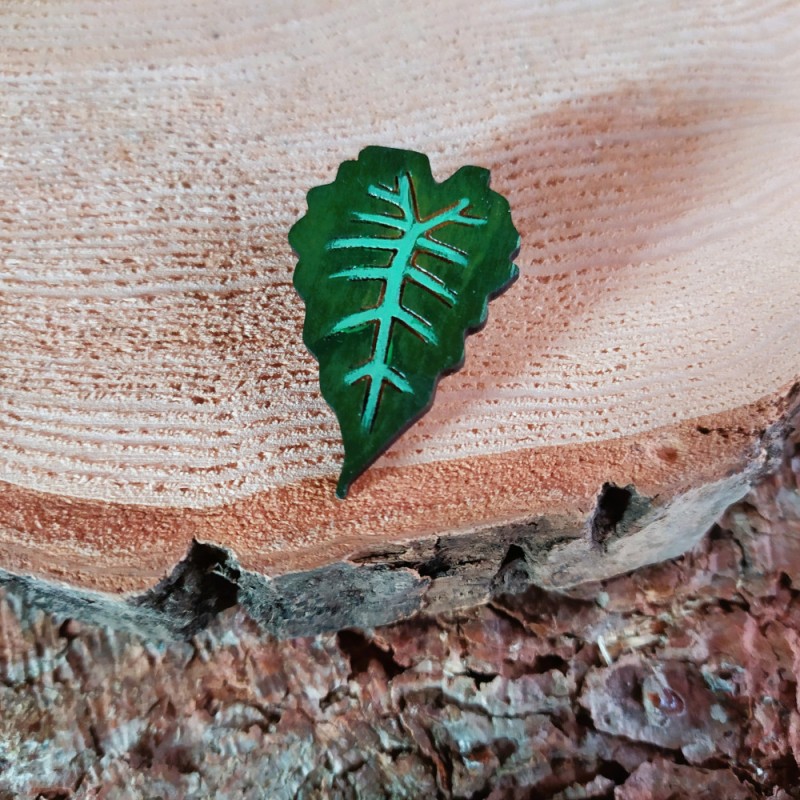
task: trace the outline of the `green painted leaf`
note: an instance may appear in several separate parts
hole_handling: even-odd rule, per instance
[[[415,152],[368,146],[356,160],[342,163],[334,183],[314,188],[308,193],[308,212],[292,227],[288,238],[299,259],[293,283],[306,305],[304,342],[319,361],[321,393],[337,414],[346,452],[336,494],[343,498],[353,480],[430,405],[439,376],[463,362],[465,335],[485,322],[489,298],[507,287],[518,274],[512,260],[519,248],[519,236],[512,223],[508,201],[489,188],[489,170],[465,165],[443,183],[434,182],[427,157]]]

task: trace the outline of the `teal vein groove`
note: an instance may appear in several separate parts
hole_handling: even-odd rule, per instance
[[[389,348],[394,322],[402,324],[430,345],[438,344],[436,332],[430,322],[403,305],[402,298],[404,284],[410,280],[452,307],[457,302],[457,293],[446,286],[440,278],[416,264],[417,253],[424,252],[461,267],[467,267],[469,257],[463,251],[429,236],[432,232],[449,224],[476,226],[485,225],[488,220],[464,215],[470,201],[463,197],[453,206],[440,210],[424,220],[420,218],[414,197],[413,184],[409,173],[398,177],[395,189],[381,185],[370,185],[368,194],[399,209],[402,216],[354,212],[352,219],[401,232],[399,236],[361,236],[337,238],[327,243],[326,249],[360,249],[390,251],[392,255],[387,266],[356,265],[329,275],[330,279],[365,280],[382,280],[385,284],[381,300],[376,307],[349,314],[330,329],[329,335],[348,332],[369,324],[378,324],[371,358],[367,363],[348,372],[344,380],[348,386],[366,378],[369,384],[361,417],[361,426],[367,431],[371,430],[375,420],[383,385],[387,384],[404,393],[412,393],[412,387],[402,372],[389,364]]]

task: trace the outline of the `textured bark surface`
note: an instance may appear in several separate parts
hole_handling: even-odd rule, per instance
[[[503,566],[504,581],[490,602],[459,612],[421,615],[386,627],[280,640],[266,634],[240,606],[224,611],[188,641],[157,641],[42,611],[22,586],[6,588],[0,608],[0,796],[10,798],[381,798],[509,798],[637,800],[800,798],[800,704],[800,431],[789,425],[776,468],[761,479],[744,500],[732,506],[692,552],[668,562],[560,594],[534,586],[513,594],[508,586],[526,579],[521,550]]]
[[[748,482],[721,484],[753,463],[764,430],[780,417],[786,390],[800,373],[796,334],[800,201],[800,6],[795,2],[443,2],[269,3],[241,0],[221,6],[209,0],[66,0],[57,4],[10,1],[0,12],[0,565],[89,588],[143,592],[174,568],[193,538],[230,548],[243,569],[272,574],[332,564],[399,540],[411,541],[529,520],[573,538],[584,528],[603,484],[630,485],[657,510],[675,501],[685,511],[709,485],[724,507]],[[337,164],[372,142],[428,152],[439,179],[466,162],[491,168],[494,188],[508,196],[522,239],[519,282],[493,305],[486,330],[468,340],[466,368],[442,382],[435,405],[356,485],[344,504],[332,498],[341,451],[335,419],[317,392],[316,365],[301,344],[302,307],[290,284],[294,260],[285,239],[310,187],[333,178]],[[621,569],[670,555],[657,536],[616,553]],[[554,575],[554,586],[594,577],[584,551],[579,574]]]

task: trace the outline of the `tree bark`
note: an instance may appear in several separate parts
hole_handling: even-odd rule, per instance
[[[342,563],[387,546],[528,521],[579,539],[605,483],[632,487],[655,510],[709,486],[731,503],[748,479],[732,487],[731,476],[759,460],[763,431],[783,416],[785,394],[800,372],[796,332],[800,130],[800,13],[795,3],[695,7],[667,3],[576,7],[447,3],[432,14],[424,4],[275,7],[242,0],[223,15],[209,2],[154,7],[132,0],[109,7],[71,0],[57,7],[10,4],[3,9],[2,298],[0,368],[0,562],[9,569],[118,593],[149,589],[178,563],[194,538],[231,549],[244,569],[272,575]],[[488,166],[496,189],[509,198],[522,239],[519,282],[492,304],[487,328],[468,340],[466,367],[442,382],[433,409],[357,482],[345,503],[332,496],[341,453],[336,421],[318,393],[316,365],[301,343],[302,305],[290,286],[294,261],[285,234],[303,210],[305,193],[370,142],[426,151],[442,179],[464,162]],[[657,536],[617,552],[617,571],[675,554]],[[580,569],[553,572],[554,586],[596,577],[584,550]]]

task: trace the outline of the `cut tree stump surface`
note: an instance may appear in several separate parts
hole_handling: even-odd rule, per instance
[[[403,561],[401,548],[524,522],[550,532],[540,569],[551,586],[570,586],[679,554],[706,528],[724,508],[744,495],[769,459],[770,441],[793,403],[788,389],[800,374],[797,310],[800,305],[800,6],[796,3],[470,3],[234,3],[64,2],[57,4],[4,3],[0,16],[0,567],[115,592],[149,589],[183,557],[194,538],[230,549],[243,569],[272,575],[343,562]],[[519,282],[491,305],[488,326],[468,340],[466,367],[441,382],[433,409],[358,481],[344,503],[332,496],[342,454],[336,421],[318,392],[316,364],[301,343],[303,306],[290,285],[294,262],[285,234],[305,208],[305,192],[370,143],[427,152],[439,180],[466,162],[491,168],[493,187],[508,197],[522,238]],[[631,488],[629,514],[587,537],[603,485]]]

